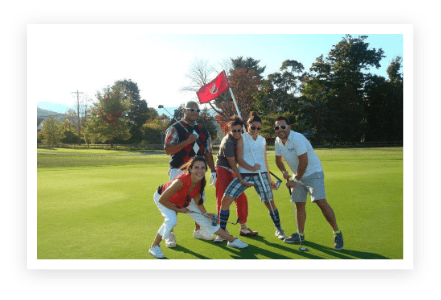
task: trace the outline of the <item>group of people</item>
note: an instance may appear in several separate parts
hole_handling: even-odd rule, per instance
[[[172,229],[177,225],[177,213],[185,213],[195,221],[194,238],[213,241],[219,243],[226,241],[228,246],[241,249],[247,248],[248,244],[230,234],[226,228],[229,219],[231,203],[235,202],[236,207],[237,221],[240,225],[239,236],[258,236],[258,231],[254,231],[246,224],[248,216],[248,201],[244,191],[249,187],[253,187],[266,207],[275,228],[275,236],[287,243],[299,243],[305,241],[304,228],[306,217],[305,203],[306,204],[308,192],[312,202],[317,204],[333,230],[335,250],[341,250],[343,246],[343,236],[337,225],[334,212],[326,199],[323,170],[320,161],[308,140],[301,134],[292,130],[287,119],[279,116],[275,122],[276,141],[275,146],[276,164],[287,181],[286,186],[292,190],[291,199],[296,205],[297,232],[287,237],[282,229],[279,212],[275,203],[272,190],[277,188],[276,183],[271,178],[267,160],[266,139],[259,134],[262,127],[262,120],[256,112],[251,112],[245,123],[239,116],[231,116],[229,124],[229,132],[222,140],[216,162],[214,162],[212,141],[207,130],[195,121],[199,118],[199,105],[191,100],[183,109],[184,117],[167,129],[164,146],[166,154],[170,156],[169,182],[158,187],[153,198],[164,219],[149,250],[150,254],[157,258],[165,258],[159,243],[164,239],[166,247],[176,247],[176,237]],[[205,175],[209,167],[211,171],[210,185],[215,185],[217,214],[209,214],[204,206],[206,181]],[[284,159],[293,173],[292,179],[285,167]],[[306,186],[313,188],[307,190]]]

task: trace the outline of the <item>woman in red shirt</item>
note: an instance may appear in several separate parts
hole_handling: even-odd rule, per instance
[[[164,222],[159,229],[155,239],[148,252],[156,258],[163,258],[165,257],[160,248],[160,243],[162,239],[167,239],[171,232],[177,223],[177,213],[185,213],[191,217],[195,222],[199,224],[206,233],[211,234],[215,233],[228,241],[228,246],[236,248],[247,248],[247,244],[227,233],[217,224],[213,227],[212,222],[213,214],[208,214],[203,203],[202,197],[206,183],[205,174],[207,170],[207,163],[204,157],[196,156],[180,168],[185,172],[172,181],[160,186],[154,196],[155,203],[164,217]]]

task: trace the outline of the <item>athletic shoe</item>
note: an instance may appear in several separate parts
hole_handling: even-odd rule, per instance
[[[334,246],[335,250],[341,250],[343,247],[343,237],[341,232],[338,232],[340,233],[334,234]]]
[[[215,243],[221,243],[227,240],[223,238],[220,236],[218,234],[214,240]],[[229,234],[228,230],[225,230],[226,233]]]
[[[297,244],[301,242],[304,242],[305,239],[304,234],[300,235],[298,234],[300,233],[295,233],[293,234],[284,240],[284,242],[288,243],[292,243]]]
[[[165,256],[162,252],[162,251],[159,245],[158,245],[154,247],[149,249],[149,253],[156,258],[161,259],[159,258],[164,258]]]
[[[285,234],[284,233],[283,229],[279,229],[281,230],[276,230],[275,235],[277,237],[282,240],[285,240],[286,238]]]
[[[240,236],[257,236],[259,232],[255,231],[252,230],[248,227],[244,229],[240,229]]]
[[[240,239],[236,238],[236,239],[232,241],[233,242],[228,241],[227,245],[234,248],[238,248],[240,249],[247,248],[249,245],[241,241]]]
[[[165,243],[166,247],[171,248],[176,247],[176,238],[173,232],[171,232],[168,237],[169,238],[165,239]]]
[[[206,233],[202,230],[195,230],[193,236],[194,238],[204,240],[213,240],[216,238],[212,235],[210,235]]]
[[[216,236],[215,240],[214,238],[214,243],[221,243],[227,240],[225,239],[218,235],[219,236]]]

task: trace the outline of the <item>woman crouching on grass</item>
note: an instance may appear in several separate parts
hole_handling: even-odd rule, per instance
[[[155,239],[148,252],[156,258],[163,258],[165,257],[161,250],[160,245],[161,240],[167,238],[177,223],[177,213],[185,213],[191,217],[197,223],[198,223],[207,234],[212,234],[214,233],[229,241],[227,245],[235,248],[247,248],[247,244],[227,233],[217,224],[213,227],[212,222],[213,214],[208,214],[203,203],[202,197],[206,183],[205,175],[207,168],[207,163],[205,158],[197,155],[180,168],[185,172],[172,181],[158,187],[158,191],[154,195],[154,200],[158,208],[164,217],[164,222],[159,229]]]

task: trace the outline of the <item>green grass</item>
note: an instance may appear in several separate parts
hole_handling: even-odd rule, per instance
[[[52,151],[65,154],[38,154],[37,185],[37,259],[152,259],[147,251],[164,219],[153,202],[152,196],[158,185],[167,182],[168,158],[165,154],[151,154],[129,151],[95,150],[82,150],[68,151],[57,149]],[[247,250],[234,249],[210,242],[197,240],[192,237],[194,222],[186,215],[179,215],[176,231],[178,247],[171,249],[162,246],[164,254],[170,259],[193,259],[197,258],[220,259],[403,259],[403,148],[373,148],[369,149],[316,149],[324,168],[327,197],[336,214],[338,224],[344,234],[345,244],[344,251],[333,251],[332,230],[315,204],[307,202],[307,218],[305,231],[309,252],[299,252],[297,246],[284,243],[274,236],[274,226],[264,206],[253,189],[248,189],[249,211],[248,225],[259,232],[259,237],[242,239],[251,245]],[[287,189],[282,188],[274,193],[276,203],[279,209],[282,226],[289,235],[297,229]],[[207,207],[209,212],[215,212],[215,188],[207,186]],[[275,173],[280,174],[274,163],[274,151],[268,151],[269,168]],[[239,225],[227,227],[233,235],[238,236]],[[230,221],[236,220],[234,203],[231,207]]]

